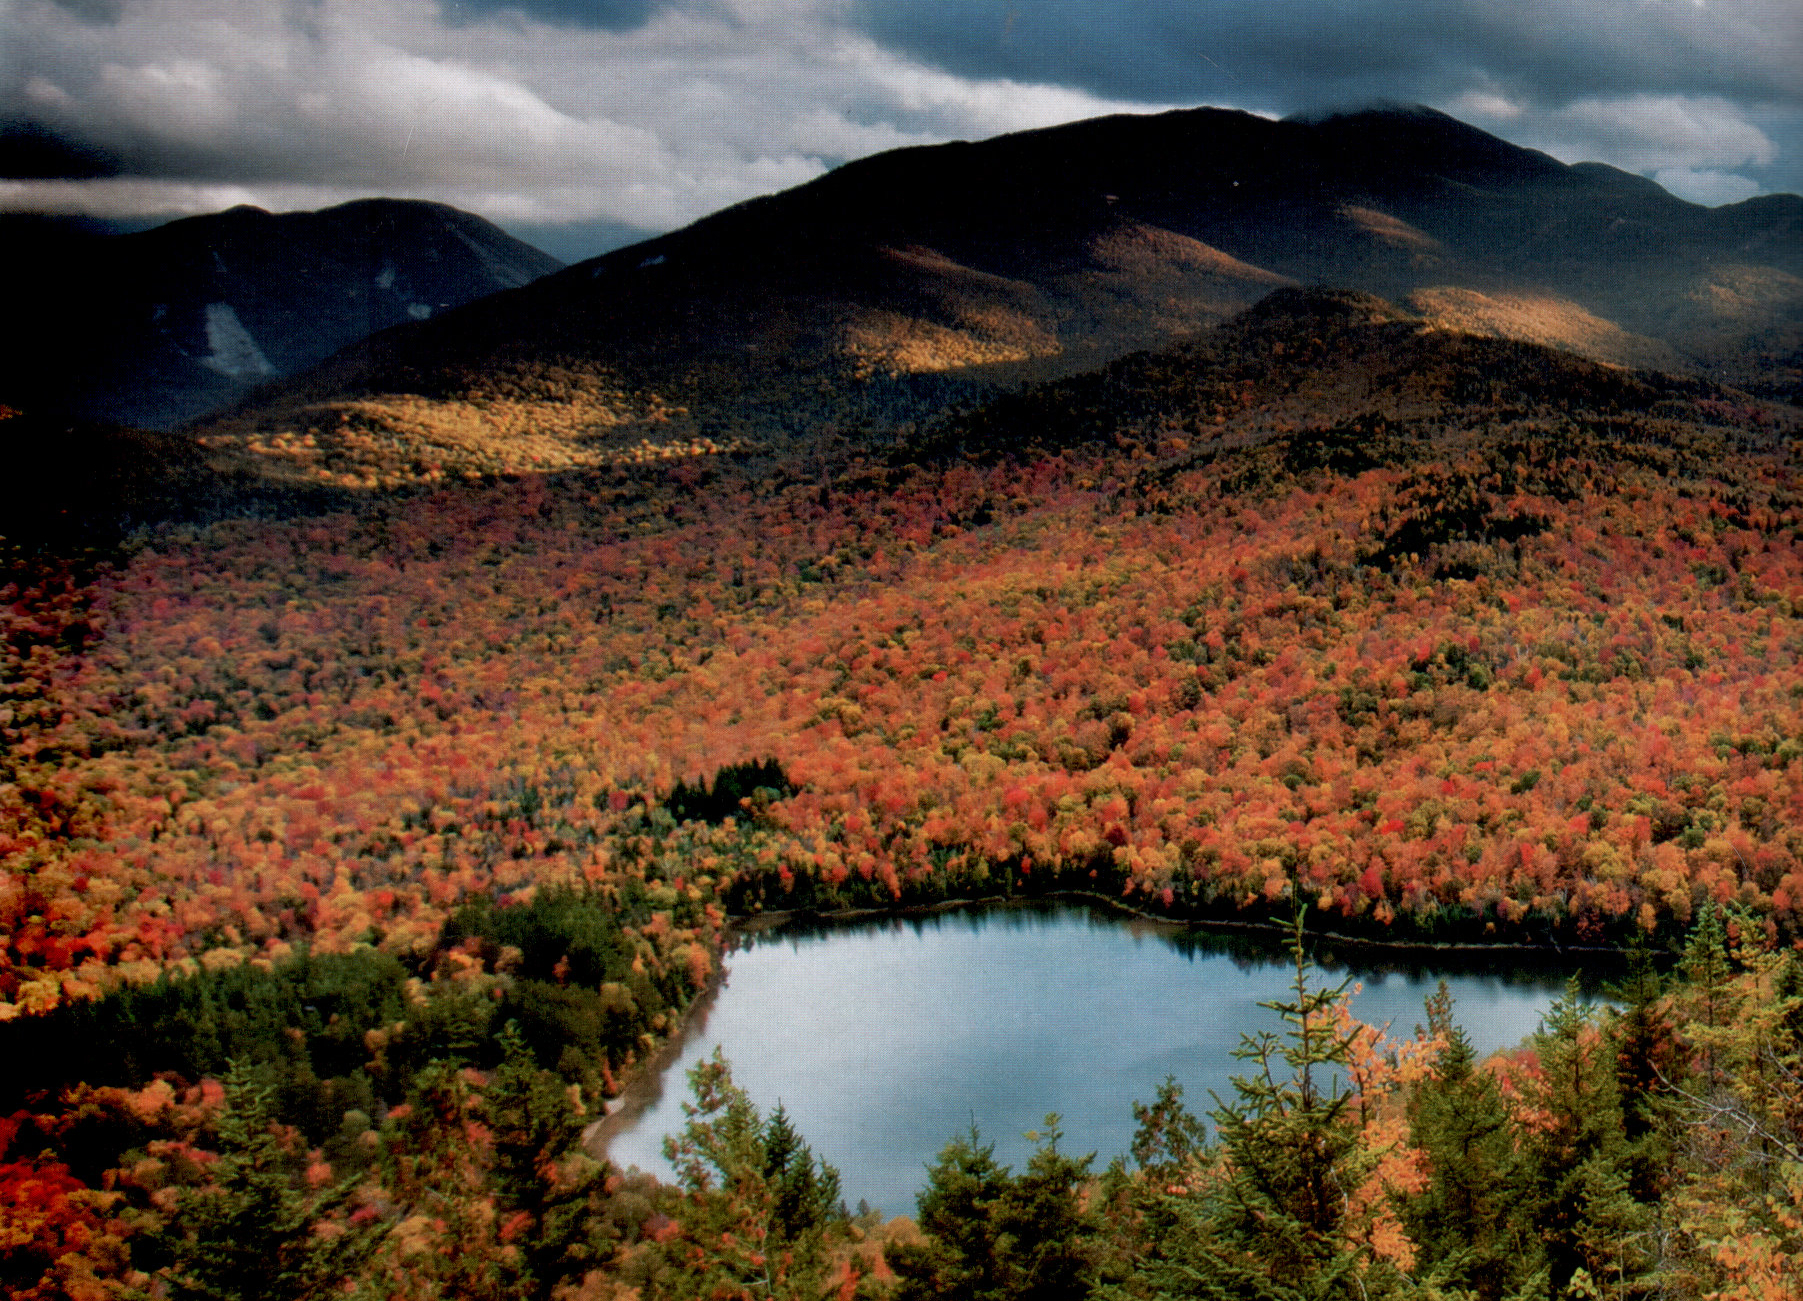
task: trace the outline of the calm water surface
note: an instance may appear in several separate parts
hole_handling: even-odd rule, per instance
[[[910,1214],[927,1165],[950,1138],[976,1124],[1004,1162],[1020,1168],[1032,1147],[1022,1136],[1052,1111],[1062,1113],[1066,1152],[1098,1152],[1097,1170],[1132,1142],[1131,1102],[1150,1099],[1166,1074],[1178,1077],[1194,1110],[1206,1111],[1211,1088],[1227,1097],[1240,1032],[1280,1028],[1276,1014],[1255,1005],[1283,995],[1294,972],[1280,948],[1223,943],[1069,907],[1004,908],[761,934],[728,958],[726,984],[704,1014],[696,1014],[656,1097],[610,1139],[612,1160],[671,1178],[660,1153],[663,1137],[682,1128],[687,1069],[720,1045],[738,1081],[766,1114],[780,1099],[814,1151],[841,1170],[847,1202],[865,1201],[888,1214]],[[1481,1054],[1518,1043],[1563,990],[1565,973],[1514,966],[1505,971],[1330,970],[1331,979],[1351,974],[1364,985],[1352,1004],[1355,1015],[1405,1036],[1425,1020],[1423,1001],[1444,975],[1455,994],[1457,1018]]]

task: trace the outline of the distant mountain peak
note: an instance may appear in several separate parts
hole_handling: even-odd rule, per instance
[[[31,409],[166,429],[242,397],[257,384],[301,371],[375,331],[428,318],[495,292],[519,287],[560,268],[561,263],[474,215],[437,203],[375,197],[312,212],[273,213],[252,205],[182,219],[138,233],[45,245],[44,260],[13,249],[24,282],[17,296],[33,310],[33,337],[0,363],[0,401]]]

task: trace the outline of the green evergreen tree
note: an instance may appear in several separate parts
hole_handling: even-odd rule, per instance
[[[684,1242],[670,1255],[661,1288],[664,1295],[814,1299],[828,1290],[828,1242],[845,1221],[837,1170],[814,1156],[781,1110],[766,1123],[744,1090],[733,1082],[729,1065],[718,1051],[688,1072],[694,1102],[682,1104],[687,1120],[683,1133],[665,1140],[664,1150],[688,1196],[683,1211]]]
[[[172,1261],[160,1277],[171,1297],[210,1301],[243,1301],[305,1299],[337,1294],[373,1251],[386,1227],[380,1224],[354,1225],[338,1220],[333,1234],[317,1234],[314,1227],[343,1207],[355,1190],[356,1177],[313,1192],[299,1180],[272,1129],[272,1088],[253,1083],[249,1071],[234,1061],[224,1080],[225,1106],[218,1123],[219,1153],[207,1185],[183,1190],[162,1241]]]
[[[840,1213],[840,1176],[835,1168],[817,1160],[795,1131],[780,1101],[764,1128],[764,1175],[775,1190],[773,1233],[782,1241],[794,1241],[823,1228]]]
[[[1629,1186],[1637,1201],[1656,1202],[1670,1177],[1673,1154],[1666,1118],[1672,1101],[1672,1081],[1679,1076],[1680,1049],[1665,997],[1664,983],[1643,943],[1630,948],[1628,973],[1609,993],[1618,1006],[1606,1024],[1614,1052],[1624,1131],[1630,1150],[1627,1157]]]
[[[1245,1034],[1234,1055],[1253,1069],[1233,1077],[1234,1099],[1210,1112],[1220,1141],[1211,1161],[1196,1163],[1189,1181],[1163,1192],[1165,1239],[1154,1245],[1130,1294],[1164,1297],[1242,1298],[1293,1301],[1366,1301],[1407,1291],[1408,1282],[1392,1265],[1346,1232],[1349,1200],[1375,1166],[1376,1157],[1364,1147],[1349,1085],[1351,1042],[1340,1030],[1334,1013],[1349,981],[1329,988],[1315,984],[1299,908],[1290,942],[1295,976],[1291,996],[1261,1004],[1279,1015],[1286,1031]]]
[[[1550,1281],[1556,1295],[1564,1291],[1579,1277],[1607,1281],[1614,1295],[1633,1295],[1631,1288],[1648,1280],[1653,1264],[1648,1210],[1634,1198],[1629,1184],[1630,1156],[1613,1053],[1574,976],[1533,1037],[1541,1072],[1529,1102],[1537,1117],[1527,1148],[1532,1195],[1530,1205],[1546,1254]]]
[[[1429,1031],[1444,1042],[1433,1077],[1418,1087],[1410,1103],[1411,1142],[1427,1155],[1431,1183],[1407,1205],[1405,1219],[1425,1269],[1447,1286],[1465,1288],[1483,1301],[1503,1297],[1527,1285],[1544,1255],[1528,1224],[1523,1161],[1517,1149],[1517,1130],[1495,1079],[1479,1067],[1468,1037],[1452,1017],[1453,1000],[1443,981],[1427,1002]]]
[[[1080,1204],[1079,1192],[1089,1173],[1094,1153],[1075,1159],[1059,1151],[1060,1118],[1056,1113],[1046,1115],[1043,1129],[1026,1136],[1037,1144],[1024,1173],[1017,1177],[1002,1205],[999,1223],[1011,1275],[1012,1295],[1025,1301],[1065,1301],[1090,1294],[1095,1226]]]
[[[1207,1138],[1206,1125],[1191,1112],[1183,1101],[1182,1085],[1172,1076],[1167,1076],[1158,1088],[1154,1102],[1150,1105],[1134,1102],[1132,1111],[1137,1127],[1131,1149],[1132,1157],[1143,1172],[1176,1175],[1205,1148]]]
[[[921,1243],[893,1245],[885,1250],[886,1259],[900,1280],[898,1301],[925,1301],[936,1296],[956,1301],[1001,1301],[1009,1295],[995,1212],[1006,1195],[1011,1181],[1009,1170],[994,1160],[993,1144],[984,1144],[974,1124],[968,1135],[952,1139],[929,1169],[927,1186],[917,1196],[917,1222],[925,1238]]]
[[[490,1132],[493,1185],[497,1211],[504,1220],[524,1214],[525,1222],[514,1221],[508,1235],[519,1251],[519,1295],[547,1298],[554,1287],[598,1265],[606,1245],[598,1236],[597,1202],[601,1189],[602,1168],[580,1150],[583,1123],[565,1082],[553,1073],[539,1068],[516,1023],[509,1022],[500,1036],[503,1059],[481,1097],[480,1111]]]
[[[1038,1145],[1020,1177],[995,1161],[992,1144],[984,1144],[976,1128],[949,1143],[929,1171],[928,1185],[918,1196],[918,1222],[926,1241],[886,1248],[886,1258],[900,1280],[897,1301],[952,1298],[956,1301],[1060,1301],[1089,1295],[1093,1280],[1095,1224],[1080,1207],[1079,1194],[1094,1155],[1075,1160],[1059,1151],[1059,1116],[1047,1115],[1044,1130],[1029,1135]]]
[[[1609,1026],[1616,1053],[1616,1070],[1626,1132],[1630,1140],[1638,1140],[1656,1129],[1661,1103],[1670,1093],[1669,1081],[1675,1070],[1677,1057],[1674,1028],[1662,1004],[1665,986],[1644,944],[1634,944],[1629,951],[1629,969],[1624,979],[1609,992],[1619,1008]]]
[[[1718,1067],[1716,1037],[1731,1021],[1734,1001],[1732,989],[1734,967],[1728,952],[1727,934],[1722,915],[1712,903],[1703,904],[1692,927],[1678,968],[1681,979],[1681,1010],[1695,1053],[1690,1068],[1700,1078],[1699,1087],[1707,1091],[1723,1083]]]

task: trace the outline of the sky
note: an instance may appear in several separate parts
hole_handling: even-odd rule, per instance
[[[678,226],[725,205],[801,183],[842,162],[897,146],[976,138],[1108,113],[1212,105],[1278,116],[1384,102],[1423,103],[1566,162],[1597,160],[1651,177],[1681,197],[1712,205],[1777,191],[1803,192],[1803,4],[1796,0],[0,0],[0,212],[48,212],[137,221],[215,211],[240,203],[291,211],[375,195],[437,199],[480,214],[568,260]]]

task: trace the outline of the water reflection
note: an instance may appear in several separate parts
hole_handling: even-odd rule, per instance
[[[1149,1099],[1165,1074],[1176,1075],[1197,1110],[1208,1108],[1210,1089],[1226,1095],[1240,1032],[1277,1027],[1275,1015],[1256,1006],[1284,993],[1291,972],[1281,942],[1252,934],[1191,931],[1070,906],[1041,904],[835,924],[796,925],[749,935],[729,960],[726,986],[692,1021],[658,1090],[646,1090],[619,1119],[608,1148],[615,1161],[662,1173],[661,1137],[682,1127],[683,1072],[719,1044],[733,1064],[735,1077],[766,1111],[780,1099],[815,1150],[840,1168],[849,1201],[865,1200],[889,1213],[910,1213],[926,1165],[950,1136],[976,1123],[1007,1163],[1022,1163],[1030,1147],[1021,1136],[1051,1110],[1063,1113],[1067,1151],[1098,1151],[1098,1166],[1129,1147],[1132,1101]],[[1568,970],[1542,962],[1428,964],[1375,959],[1371,950],[1322,948],[1318,956],[1332,979],[1349,974],[1363,986],[1353,1004],[1356,1015],[1406,1035],[1424,1018],[1422,1003],[1444,975],[1455,994],[1458,1019],[1482,1054],[1514,1044],[1530,1033],[1563,986]]]

